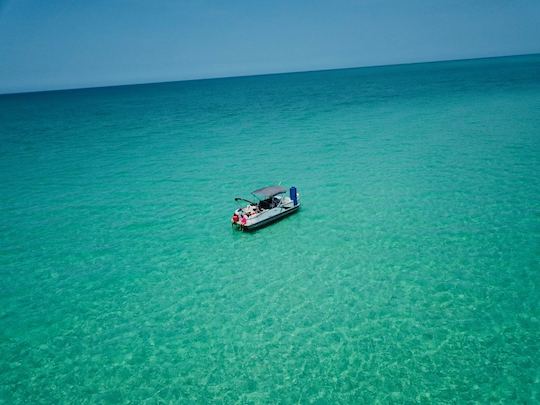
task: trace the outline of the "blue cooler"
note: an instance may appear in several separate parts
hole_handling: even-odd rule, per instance
[[[294,206],[298,205],[297,196],[297,191],[296,187],[292,186],[290,189],[290,197],[294,204]]]

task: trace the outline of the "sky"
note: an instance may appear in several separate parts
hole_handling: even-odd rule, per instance
[[[240,0],[236,1],[174,0],[0,0],[0,93],[100,86],[313,70],[524,54],[540,53],[540,0],[334,0],[324,1]]]

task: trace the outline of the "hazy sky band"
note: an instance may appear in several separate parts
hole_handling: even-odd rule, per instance
[[[415,62],[533,53],[540,53],[540,0],[421,1],[238,1],[234,2],[186,1],[47,1],[30,0],[0,1],[0,92],[10,92],[175,80]]]

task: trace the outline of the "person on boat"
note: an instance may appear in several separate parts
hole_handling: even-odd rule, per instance
[[[233,223],[237,223],[239,220],[240,219],[237,213],[235,212],[232,217],[232,221]]]
[[[247,223],[247,217],[246,215],[242,215],[241,222],[242,225],[246,225]]]

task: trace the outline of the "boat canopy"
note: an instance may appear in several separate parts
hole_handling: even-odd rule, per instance
[[[274,196],[279,194],[284,193],[288,190],[287,189],[281,186],[269,186],[253,191],[252,194],[258,196],[263,196],[267,198],[270,198]]]

